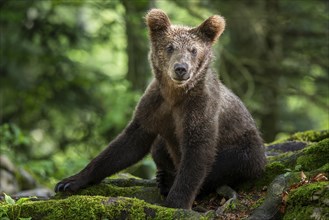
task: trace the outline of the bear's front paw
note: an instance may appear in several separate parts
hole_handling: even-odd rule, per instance
[[[76,175],[68,178],[64,179],[58,183],[56,185],[54,190],[56,193],[59,192],[76,192],[81,189],[86,187],[86,185],[87,185],[85,181],[81,180],[83,178],[78,178],[80,177]]]

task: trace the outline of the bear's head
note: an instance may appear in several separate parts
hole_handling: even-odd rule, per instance
[[[216,15],[210,17],[197,27],[193,28],[182,26],[172,25],[166,13],[159,9],[151,9],[146,16],[146,22],[148,27],[151,44],[150,58],[154,73],[158,79],[163,79],[168,80],[177,87],[185,86],[190,81],[192,81],[202,77],[212,58],[211,47],[213,43],[217,40],[224,30],[225,26],[225,21],[223,17]]]

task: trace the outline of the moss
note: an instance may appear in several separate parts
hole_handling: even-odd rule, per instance
[[[121,188],[115,186],[109,185],[103,184],[105,183],[102,183],[95,185],[82,190],[78,192],[77,193],[77,194],[82,195],[89,195],[108,196],[114,196],[119,195],[120,191],[121,193]],[[65,198],[69,196],[71,196],[74,194],[67,192],[58,192],[54,197],[54,199],[60,199]],[[119,188],[118,190],[116,189]]]
[[[319,172],[324,172],[329,173],[329,163],[326,163],[326,164],[319,168],[318,171]]]
[[[303,170],[304,170],[308,171],[317,169],[327,164],[328,164],[329,152],[329,138],[326,138],[326,139],[310,145],[304,149],[302,153],[303,155],[297,158],[297,164],[301,165]]]
[[[311,143],[303,149],[296,152],[289,152],[283,153],[277,156],[273,156],[268,158],[269,165],[274,162],[279,162],[283,164],[287,170],[289,169],[293,171],[302,171],[300,170],[306,171],[317,170],[326,172],[326,169],[328,172],[328,162],[327,158],[329,158],[329,138],[325,138],[317,143]]]
[[[260,197],[260,199],[258,199],[255,203],[250,206],[250,209],[254,210],[255,209],[262,205],[265,200],[265,197]]]
[[[281,162],[275,161],[274,162],[267,164],[266,167],[265,174],[263,178],[264,182],[266,182],[266,185],[272,181],[276,176],[285,172],[285,168],[286,168]]]
[[[267,145],[270,145],[282,143],[289,141],[293,141],[308,142],[318,142],[324,139],[329,138],[329,130],[318,131],[310,130],[311,131],[298,132],[294,134],[287,138],[281,139],[273,142]]]
[[[91,187],[86,188],[79,192],[80,195],[93,195],[112,196],[122,196],[133,195],[141,191],[142,187],[138,186],[126,187],[120,187],[108,184],[102,183],[101,184],[95,185]]]
[[[311,131],[299,132],[294,134],[287,140],[294,141],[311,142],[318,142],[324,139],[329,138],[329,130],[317,131],[309,130]]]
[[[127,180],[134,179],[140,179],[138,180],[142,179],[129,173],[124,172],[121,172],[117,173],[107,178],[110,179],[123,179]]]
[[[257,181],[256,186],[261,186],[259,187],[265,186],[272,182],[276,176],[277,176],[285,172],[285,166],[280,162],[277,161],[270,163],[266,165],[266,167],[264,175]]]
[[[291,191],[289,197],[288,201],[288,205],[300,205],[302,206],[311,204],[314,200],[312,200],[312,197],[314,193],[320,190],[322,190],[324,191],[326,186],[328,186],[328,181],[324,181],[326,182],[319,182],[308,184],[307,184],[296,189]]]
[[[156,181],[155,179],[151,180],[146,179],[128,178],[122,178],[112,179],[112,176],[111,178],[107,178],[104,180],[103,181],[104,183],[113,185],[121,187],[139,186],[152,187],[156,187],[157,185]]]
[[[150,204],[138,199],[119,197],[110,197],[110,198],[99,196],[86,196],[76,195],[65,199],[61,199],[44,201],[27,202],[22,205],[1,205],[1,208],[6,211],[11,219],[18,219],[18,217],[26,218],[31,217],[34,219],[68,219],[66,220],[75,219],[124,219],[184,219],[200,219],[201,217],[204,219],[211,219],[211,215],[204,215],[193,211],[187,210],[168,208]]]
[[[72,196],[72,197],[62,200],[39,201],[33,202],[27,202],[21,205],[15,205],[11,206],[6,204],[3,208],[7,208],[7,212],[11,220],[12,219],[18,219],[18,217],[26,218],[31,217],[34,219],[63,219],[63,215],[67,219],[97,219],[96,216],[100,216],[103,211],[104,213],[104,208],[101,202],[107,199],[106,198],[97,196],[98,197],[89,198],[85,196]]]
[[[94,196],[92,195],[104,196],[108,196],[115,197],[120,196],[134,198],[138,198],[146,201],[150,203],[162,203],[163,199],[159,193],[158,189],[155,187],[129,186],[131,187],[121,187],[110,184],[111,183],[102,182],[102,183],[89,187],[78,192],[75,194],[82,195],[87,195]],[[65,193],[59,193],[54,197],[57,199],[65,198],[69,196],[73,194]]]
[[[166,208],[148,203],[162,204],[163,199],[159,194],[154,182],[150,181],[132,179],[116,180],[111,179],[105,181],[98,185],[92,186],[80,191],[77,195],[58,193],[54,199],[46,201],[27,202],[21,205],[15,205],[11,206],[0,202],[0,218],[3,209],[11,219],[18,219],[18,217],[31,217],[34,219],[166,219],[214,219],[214,212],[210,212],[202,214],[187,210]],[[329,164],[327,160],[329,153],[329,131],[316,132],[311,131],[294,134],[284,141],[293,140],[307,142],[309,145],[305,148],[297,152],[293,152],[283,153],[277,156],[269,158],[269,162],[266,166],[266,170],[262,177],[244,184],[240,189],[247,190],[254,187],[259,189],[267,185],[279,175],[287,172],[287,168],[291,170],[287,179],[291,183],[300,181],[300,172],[292,172],[303,170],[308,177],[312,176],[320,172],[329,172]],[[325,188],[326,183],[316,183],[303,186],[291,192],[288,202],[287,213],[284,219],[309,219],[311,215],[321,215],[326,211],[328,212],[328,207],[323,205],[324,198],[329,198],[329,189],[317,200],[312,200],[312,195],[320,190]],[[257,202],[255,206],[259,206],[261,202]]]
[[[329,194],[328,181],[324,182],[321,182],[308,184],[291,191],[287,203],[287,209],[286,213],[284,217],[285,220],[296,219],[312,219],[312,217],[318,216],[322,217],[318,219],[325,219],[324,217],[325,213],[329,213],[329,208],[324,204],[323,200],[328,198]]]
[[[246,191],[250,190],[252,188],[260,189],[265,186],[266,186],[272,182],[277,176],[286,172],[285,169],[286,169],[285,165],[278,161],[273,161],[275,162],[268,163],[266,166],[264,174],[258,179],[248,181],[239,186],[239,190]]]
[[[280,154],[280,155],[268,157],[268,164],[275,163],[273,162],[278,162],[282,164],[285,168],[285,169],[289,169],[293,170],[295,168],[296,164],[296,160],[299,155],[295,152],[287,152]]]
[[[287,220],[310,219],[328,219],[329,208],[325,207],[309,206],[305,206],[307,207],[295,207],[295,209],[291,210],[287,213],[284,216],[283,220]]]

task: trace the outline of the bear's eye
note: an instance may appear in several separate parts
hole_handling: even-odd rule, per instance
[[[197,54],[197,49],[196,48],[192,48],[191,51],[192,55],[196,56]]]
[[[169,45],[169,47],[168,45],[166,49],[167,53],[171,54],[172,52],[173,54],[174,48],[174,46],[173,45]]]

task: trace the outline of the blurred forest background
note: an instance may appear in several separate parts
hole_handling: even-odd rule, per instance
[[[19,166],[23,167],[48,186],[53,186],[57,180],[74,173],[82,168],[108,144],[125,126],[130,119],[135,106],[152,76],[147,58],[149,43],[143,17],[150,8],[157,7],[166,11],[173,23],[195,26],[213,14],[220,14],[226,18],[227,24],[226,30],[214,48],[216,59],[213,65],[223,82],[242,99],[255,118],[266,142],[284,137],[294,132],[312,129],[321,130],[329,128],[329,59],[329,2],[325,0],[198,0],[82,0],[0,0],[0,44],[1,48],[0,61],[0,123],[1,153],[6,155]],[[155,165],[148,158],[129,170],[133,173],[144,177],[152,177]]]

